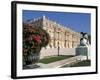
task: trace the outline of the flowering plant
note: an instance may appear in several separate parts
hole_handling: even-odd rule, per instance
[[[40,27],[38,28],[33,26],[27,25],[29,24],[24,24],[23,29],[23,53],[27,53],[25,54],[33,52],[40,51],[42,47],[44,47],[48,44],[50,39],[48,38],[50,38],[48,33]]]

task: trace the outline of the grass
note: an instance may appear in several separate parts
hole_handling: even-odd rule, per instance
[[[40,59],[39,62],[40,63],[48,64],[49,63],[61,60],[66,59],[74,56],[62,55],[58,55],[60,56],[54,56],[46,58]]]
[[[89,60],[86,60],[79,62],[70,66],[71,67],[77,67],[86,66],[90,66],[91,65],[91,61]],[[65,66],[61,66],[63,67],[67,67],[69,65],[63,65]]]

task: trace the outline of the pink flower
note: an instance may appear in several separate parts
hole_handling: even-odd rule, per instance
[[[33,35],[33,39],[38,43],[41,43],[41,37],[38,35]]]

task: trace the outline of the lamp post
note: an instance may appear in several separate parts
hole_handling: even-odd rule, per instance
[[[59,30],[58,33],[58,57],[59,55],[59,49],[60,51],[59,42]]]

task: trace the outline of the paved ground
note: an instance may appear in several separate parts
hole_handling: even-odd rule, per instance
[[[73,57],[66,59],[54,62],[48,64],[38,63],[35,65],[36,64],[29,65],[24,67],[24,69],[28,69],[39,68],[58,68],[62,66],[67,65],[69,66],[76,63],[86,59],[86,57],[84,56],[76,56],[74,57]]]

